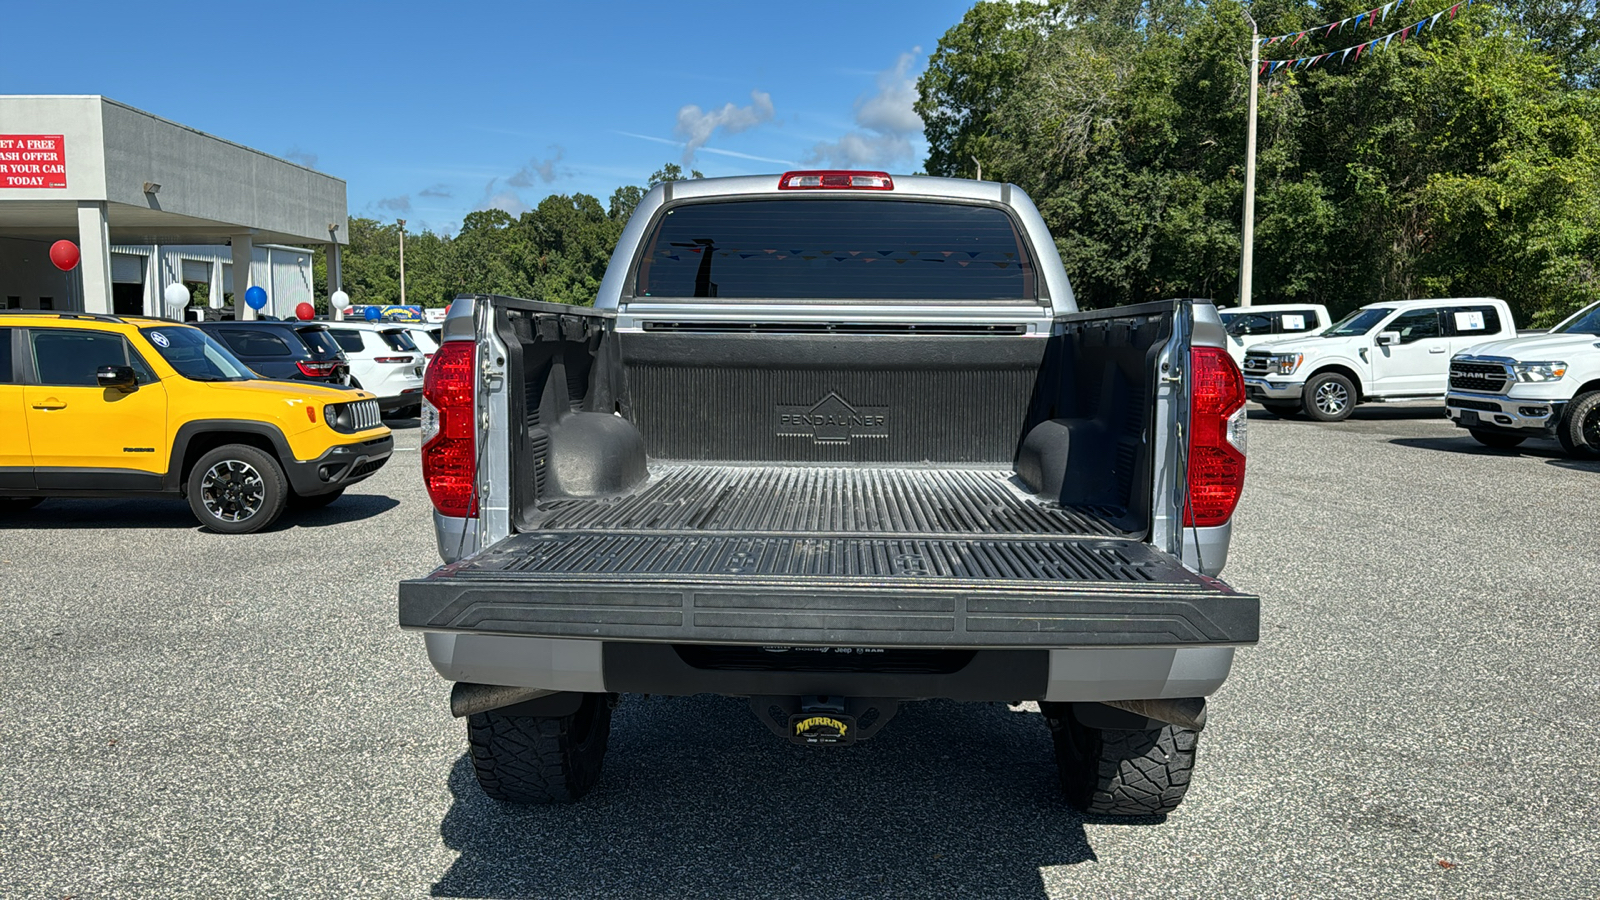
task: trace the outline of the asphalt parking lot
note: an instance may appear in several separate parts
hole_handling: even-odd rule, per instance
[[[412,427],[401,427],[396,460],[336,504],[245,538],[201,532],[181,501],[50,501],[0,525],[0,897],[822,897],[1600,896],[1600,764],[1594,746],[1600,714],[1600,464],[1566,461],[1553,443],[1487,451],[1425,406],[1377,406],[1335,426],[1252,415],[1249,481],[1225,578],[1264,597],[1262,644],[1244,652],[1212,708],[1189,801],[1163,822],[1085,821],[1059,799],[1047,733],[1035,710],[998,705],[910,704],[875,740],[844,751],[809,751],[779,743],[732,699],[627,697],[617,713],[603,784],[577,807],[503,808],[479,794],[464,756],[465,737],[416,638],[395,629],[394,584],[436,564]]]

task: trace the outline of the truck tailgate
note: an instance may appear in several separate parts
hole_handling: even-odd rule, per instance
[[[647,486],[623,498],[553,501],[540,508],[539,530],[521,533],[400,588],[400,625],[414,629],[684,643],[828,644],[973,648],[1246,644],[1257,641],[1259,600],[1186,568],[1171,556],[1115,530],[1102,510],[1063,508],[1024,494],[1005,471],[985,469],[823,468],[668,465],[656,467]]]

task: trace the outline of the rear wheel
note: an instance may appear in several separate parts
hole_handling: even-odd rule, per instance
[[[1469,429],[1471,436],[1484,446],[1497,449],[1509,449],[1517,447],[1526,440],[1526,436],[1510,434],[1482,429]]]
[[[1350,379],[1336,372],[1325,372],[1314,377],[1305,384],[1302,406],[1306,414],[1315,420],[1325,422],[1342,421],[1350,416],[1357,402],[1357,391]]]
[[[1169,725],[1156,730],[1097,729],[1081,724],[1072,712],[1064,710],[1060,717],[1047,719],[1053,734],[1056,759],[1064,796],[1073,807],[1089,814],[1116,817],[1161,816],[1174,810],[1181,803],[1188,789],[1195,760],[1198,732]]]
[[[1296,403],[1262,403],[1263,407],[1270,413],[1281,418],[1291,418],[1299,415],[1302,410],[1300,404]]]
[[[520,716],[491,711],[468,716],[468,733],[471,756],[477,779],[485,794],[499,801],[526,804],[547,804],[576,802],[598,783],[609,736],[612,708],[607,694],[587,694],[574,714],[562,716]]]
[[[1577,396],[1567,406],[1557,430],[1557,436],[1564,450],[1568,455],[1581,459],[1600,459],[1600,391],[1591,391]]]
[[[289,491],[282,468],[272,456],[254,446],[233,443],[209,451],[196,462],[187,481],[188,501],[192,511],[202,524],[214,531],[226,534],[253,533],[272,524],[282,514]]]

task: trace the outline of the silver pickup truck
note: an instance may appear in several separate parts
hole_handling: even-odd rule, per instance
[[[480,786],[506,802],[574,801],[597,784],[618,697],[630,693],[739,696],[776,736],[810,747],[837,748],[872,738],[905,702],[935,697],[978,702],[1038,701],[1053,738],[1066,799],[1080,809],[1108,816],[1165,814],[1184,797],[1209,696],[1226,680],[1236,648],[1257,642],[1260,601],[1219,582],[1245,469],[1245,389],[1210,301],[1177,300],[1080,313],[1049,232],[1031,201],[1014,185],[831,170],[660,184],[645,197],[621,237],[592,309],[486,295],[454,301],[424,391],[422,464],[444,566],[399,588],[399,625],[423,634],[431,664],[453,685],[451,711],[464,718]]]

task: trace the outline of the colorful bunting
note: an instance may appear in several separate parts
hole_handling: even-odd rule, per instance
[[[1423,29],[1436,26],[1440,18],[1447,16],[1453,20],[1461,9],[1472,4],[1475,0],[1459,0],[1454,5],[1423,18],[1399,30],[1341,50],[1334,50],[1317,55],[1286,60],[1263,61],[1256,76],[1270,75],[1282,68],[1294,71],[1312,68],[1337,55],[1341,66],[1351,60],[1352,52],[1357,62],[1367,49],[1386,50],[1397,36],[1403,44],[1408,38],[1419,36]],[[1337,22],[1327,23],[1305,31],[1263,39],[1262,44],[1268,45],[1289,39],[1291,47],[1313,32],[1320,32],[1319,37],[1328,37],[1347,23],[1352,23],[1352,29],[1358,29],[1363,21],[1374,25],[1402,5],[1405,0],[1393,0],[1386,5]]]

